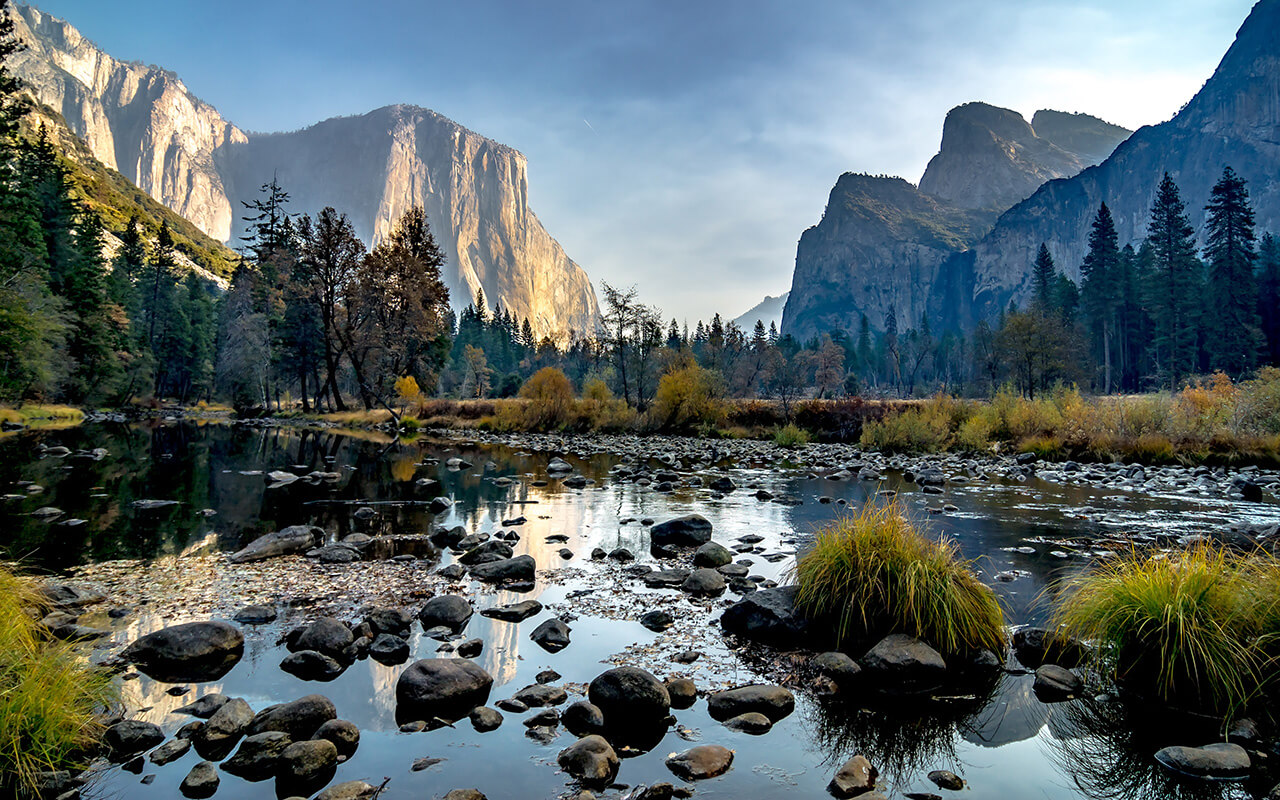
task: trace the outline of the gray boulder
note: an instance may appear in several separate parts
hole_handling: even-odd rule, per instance
[[[103,742],[112,761],[123,761],[129,756],[144,752],[162,743],[165,737],[160,728],[152,723],[135,720],[125,720],[108,728],[103,736]]]
[[[480,615],[509,622],[519,622],[536,615],[542,611],[543,606],[538,600],[528,600],[517,603],[482,610]]]
[[[439,595],[428,600],[417,616],[427,630],[437,627],[446,627],[456,634],[464,628],[473,614],[472,605],[464,598],[457,595]]]
[[[693,514],[655,524],[650,530],[651,541],[654,545],[680,547],[696,547],[711,541],[712,525],[704,516]]]
[[[946,676],[947,666],[940,654],[927,644],[913,637],[902,634],[892,634],[885,637],[863,656],[861,665],[865,675],[882,688],[892,692],[909,693],[927,692],[941,685]]]
[[[608,670],[595,678],[589,685],[588,694],[589,701],[601,710],[606,725],[613,728],[630,723],[642,725],[651,724],[665,719],[670,709],[670,698],[663,683],[650,673],[640,668],[624,666]]]
[[[732,563],[734,557],[732,552],[720,544],[713,542],[708,542],[698,547],[694,554],[694,567],[706,567],[715,569]]]
[[[1063,667],[1052,664],[1044,664],[1036,670],[1033,688],[1035,695],[1043,702],[1058,702],[1075,698],[1080,695],[1084,687],[1083,680],[1075,673]]]
[[[229,562],[236,564],[249,563],[286,555],[305,553],[320,544],[324,538],[324,530],[316,526],[298,525],[288,527],[276,532],[270,533],[256,539],[247,546],[228,557]]]
[[[706,568],[700,568],[692,571],[680,587],[682,591],[695,597],[714,597],[723,594],[727,587],[725,579],[721,574],[714,569]]]
[[[508,581],[534,581],[536,571],[536,562],[532,556],[522,555],[517,557],[473,565],[469,570],[472,577],[477,580],[488,583],[496,583]]]
[[[413,663],[402,672],[396,686],[397,704],[397,718],[403,721],[438,718],[452,721],[467,716],[471,710],[486,703],[493,683],[493,677],[472,661],[465,659],[424,659]]]
[[[330,720],[336,719],[336,709],[332,701],[322,695],[312,694],[287,703],[269,707],[259,712],[254,718],[248,732],[252,735],[268,731],[278,731],[286,733],[295,741],[308,740],[321,725]]]
[[[673,754],[666,759],[666,765],[676,776],[687,781],[693,781],[712,778],[729,771],[733,761],[733,751],[719,745],[700,745],[678,754]]]
[[[220,779],[216,764],[209,761],[203,761],[196,764],[189,772],[180,785],[179,789],[183,796],[195,800],[211,797],[216,791],[220,783]]]
[[[619,764],[618,756],[607,740],[598,735],[587,735],[560,752],[557,761],[562,769],[585,786],[595,788],[605,788],[612,784],[617,775]]]
[[[1248,752],[1242,746],[1232,743],[1217,743],[1199,747],[1171,746],[1159,750],[1155,755],[1156,761],[1168,770],[1200,778],[1221,780],[1242,779],[1247,776],[1252,766]]]
[[[571,629],[561,620],[554,618],[542,622],[531,634],[530,639],[549,652],[554,653],[561,651],[570,644],[570,635]]]
[[[725,631],[755,642],[781,648],[801,647],[809,643],[810,623],[796,607],[795,599],[799,588],[795,586],[785,586],[753,592],[724,611],[721,617],[721,625]]]
[[[268,731],[247,737],[243,740],[233,756],[220,766],[223,771],[249,781],[265,780],[275,775],[279,758],[292,741],[288,734],[277,731]]]
[[[408,642],[399,636],[388,633],[380,633],[369,646],[368,653],[369,657],[380,663],[387,665],[397,665],[406,662],[410,654],[410,648]]]
[[[774,723],[794,712],[795,702],[793,694],[784,687],[773,685],[757,685],[743,686],[713,694],[708,697],[708,711],[713,720],[722,721],[748,713],[761,713]]]
[[[148,634],[135,641],[123,651],[122,657],[136,665],[140,671],[157,680],[170,683],[215,681],[228,673],[243,656],[244,635],[232,625],[219,621],[187,623],[169,627]]]
[[[291,643],[289,649],[294,652],[306,650],[316,651],[338,661],[344,660],[346,649],[354,642],[354,637],[350,629],[340,621],[331,617],[324,617],[314,621],[304,629],[300,636]]]

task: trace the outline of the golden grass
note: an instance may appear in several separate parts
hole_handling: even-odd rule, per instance
[[[969,562],[960,557],[954,541],[928,539],[904,514],[904,508],[897,501],[881,507],[868,502],[857,515],[839,519],[818,532],[813,548],[797,561],[792,575],[799,586],[798,605],[813,617],[832,620],[839,646],[862,644],[891,633],[905,633],[927,641],[944,654],[968,654],[984,649],[1000,652],[1006,647],[1004,613],[993,591],[977,579]]]
[[[83,765],[86,755],[102,734],[98,716],[116,694],[108,673],[88,666],[69,644],[45,640],[29,611],[41,606],[41,599],[31,582],[0,566],[0,786],[32,792],[38,772]]]

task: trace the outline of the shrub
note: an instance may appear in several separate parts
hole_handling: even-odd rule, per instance
[[[864,447],[877,449],[884,452],[932,452],[946,450],[952,438],[952,416],[950,408],[931,403],[896,414],[890,414],[880,421],[870,420],[864,424],[860,441]]]
[[[924,639],[945,654],[971,653],[982,649],[1004,651],[1005,635],[1003,611],[994,593],[973,574],[970,563],[960,558],[954,541],[927,539],[903,513],[903,507],[896,502],[883,506],[865,505],[858,515],[837,520],[818,532],[813,549],[800,558],[793,569],[799,588],[797,603],[811,616],[832,620],[839,646],[866,642],[890,633],[904,633]]]
[[[723,380],[718,372],[703,368],[690,359],[672,365],[671,369],[661,377],[654,399],[651,416],[655,424],[663,428],[678,428],[694,423],[722,424],[727,416],[725,406],[718,400],[723,391]]]
[[[568,421],[574,402],[574,395],[572,384],[562,371],[554,367],[545,367],[532,375],[519,390],[519,396],[528,401],[524,409],[525,418],[528,426],[539,429],[549,429],[561,427]]]
[[[1244,556],[1202,543],[1180,553],[1130,554],[1103,562],[1065,582],[1057,619],[1067,633],[1096,643],[1099,666],[1124,685],[1142,692],[1153,691],[1159,699],[1219,712],[1238,711],[1275,676],[1274,661],[1265,654],[1280,632],[1276,593],[1280,588],[1280,565],[1273,557],[1260,554]]]
[[[1018,447],[1019,452],[1026,453],[1033,453],[1044,459],[1051,460],[1065,457],[1066,451],[1061,440],[1054,436],[1036,435],[1022,440]]]
[[[67,643],[45,641],[29,610],[40,605],[40,599],[32,584],[0,566],[0,787],[33,791],[38,772],[83,765],[87,751],[101,736],[98,714],[111,700],[115,692],[109,677],[103,670],[88,667]]]
[[[780,447],[793,448],[810,443],[810,436],[807,431],[800,428],[793,423],[791,423],[776,430],[773,437],[774,443]]]

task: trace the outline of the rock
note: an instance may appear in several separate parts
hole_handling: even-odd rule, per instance
[[[220,783],[220,778],[215,764],[209,761],[203,761],[196,764],[188,773],[181,783],[179,788],[184,797],[196,799],[211,797],[216,791]]]
[[[546,669],[539,672],[535,675],[535,682],[541,684],[549,684],[561,679],[561,675],[553,669]]]
[[[946,675],[946,663],[934,649],[920,640],[901,634],[892,634],[885,637],[863,656],[861,665],[866,676],[883,688],[893,692],[914,693],[929,691],[941,685]]]
[[[693,781],[712,778],[721,775],[730,769],[733,759],[733,752],[725,747],[714,745],[700,745],[678,754],[673,754],[666,759],[666,766],[678,777],[687,781]]]
[[[1019,662],[1028,667],[1034,669],[1046,663],[1051,663],[1070,669],[1085,663],[1089,656],[1089,650],[1083,643],[1055,631],[1050,631],[1044,628],[1026,627],[1015,632],[1012,638],[1013,650]]]
[[[670,699],[671,707],[675,709],[685,709],[690,707],[696,702],[697,696],[696,686],[692,680],[685,678],[678,678],[667,681],[665,685]]]
[[[281,754],[277,762],[277,779],[282,787],[311,787],[318,788],[331,779],[335,771],[338,759],[338,751],[334,744],[327,740],[309,740],[291,743]]]
[[[456,595],[440,595],[429,599],[417,615],[425,630],[437,627],[445,627],[456,633],[460,632],[466,625],[474,612],[470,604],[464,597]]]
[[[518,603],[486,609],[481,612],[483,616],[510,622],[519,622],[536,615],[543,610],[543,606],[539,601],[529,600]]]
[[[534,581],[536,572],[536,563],[533,557],[528,555],[522,555],[512,558],[475,565],[470,568],[470,573],[473,578],[482,582],[493,583],[509,581]]]
[[[793,648],[805,645],[809,640],[809,621],[796,609],[795,600],[798,586],[785,586],[754,592],[724,611],[721,617],[721,624],[724,630],[745,639],[778,648]]]
[[[345,782],[328,788],[316,795],[314,800],[364,800],[376,796],[377,788],[364,781],[357,780]]]
[[[98,590],[74,584],[64,583],[46,583],[41,588],[41,592],[50,604],[62,608],[78,608],[103,602],[107,599],[105,594]]]
[[[561,722],[568,731],[577,737],[583,737],[604,732],[604,718],[600,709],[589,701],[577,701],[567,707],[561,715]]]
[[[732,563],[734,556],[730,550],[715,542],[708,542],[698,547],[694,554],[694,567],[705,567],[715,569]]]
[[[318,545],[324,538],[324,530],[316,526],[298,525],[285,528],[279,531],[267,534],[256,539],[247,546],[228,557],[229,562],[236,564],[249,563],[286,555],[305,553]]]
[[[300,636],[289,644],[289,649],[294,652],[309,650],[321,653],[335,660],[343,660],[345,651],[354,642],[354,637],[350,629],[338,620],[331,617],[323,617],[306,626]]]
[[[724,593],[727,585],[723,576],[714,569],[706,568],[700,568],[692,571],[689,576],[681,585],[681,590],[695,597],[714,597]]]
[[[286,733],[295,741],[308,740],[320,726],[330,720],[336,719],[336,709],[330,699],[318,694],[311,694],[290,702],[269,707],[259,712],[254,718],[248,730],[249,735],[270,731],[278,731]]]
[[[377,608],[366,613],[364,620],[370,627],[375,634],[385,633],[403,637],[409,634],[413,619],[410,613],[402,609],[388,608]]]
[[[340,757],[349,758],[358,749],[360,738],[360,732],[358,727],[353,723],[346,720],[337,719],[327,721],[320,726],[313,735],[312,739],[318,740],[322,739],[331,742],[335,747]]]
[[[589,685],[588,693],[589,701],[601,710],[606,725],[612,729],[622,725],[633,724],[642,726],[655,723],[665,719],[670,709],[670,698],[664,685],[650,673],[640,668],[625,666],[608,670],[596,677]]]
[[[483,640],[478,638],[471,638],[458,643],[455,650],[456,654],[460,657],[465,658],[474,658],[480,655],[483,650],[484,644]]]
[[[346,668],[339,662],[325,654],[312,650],[302,650],[291,654],[283,659],[280,664],[281,670],[302,680],[313,681],[330,681],[341,675]]]
[[[665,569],[663,570],[651,570],[640,576],[641,580],[648,588],[672,588],[681,586],[689,577],[691,571],[683,569]]]
[[[663,610],[657,610],[644,613],[639,620],[640,624],[647,629],[656,632],[660,632],[664,631],[672,625],[674,620],[671,614]]]
[[[216,621],[186,623],[161,629],[139,638],[122,652],[122,658],[135,664],[141,672],[157,680],[172,683],[213,681],[222,677],[233,668],[243,655],[244,638],[240,631],[228,623]]]
[[[558,764],[564,771],[587,787],[605,788],[612,784],[617,774],[620,760],[609,742],[599,735],[588,735],[561,751],[557,759]]]
[[[722,477],[714,480],[708,484],[708,488],[715,492],[728,493],[736,490],[737,486],[731,478],[727,477]]]
[[[443,800],[487,800],[486,796],[476,789],[472,788],[466,789],[456,789],[449,792],[445,795]]]
[[[628,549],[624,547],[619,547],[608,553],[607,557],[612,560],[620,562],[630,562],[635,560],[634,554]]]
[[[255,718],[254,713],[246,701],[240,698],[232,698],[222,705],[207,721],[194,743],[204,757],[213,758],[218,754],[226,754],[231,748],[250,728]]]
[[[455,581],[461,578],[465,575],[465,569],[461,564],[453,563],[439,569],[437,574],[451,581]]]
[[[845,687],[852,686],[856,681],[861,671],[860,667],[851,657],[844,653],[831,651],[823,653],[813,657],[810,662],[819,672],[835,681],[838,686]]]
[[[654,544],[681,547],[697,547],[710,541],[713,525],[703,516],[694,514],[658,523],[650,529],[651,540]]]
[[[757,712],[748,712],[724,721],[724,726],[729,729],[753,735],[762,735],[771,730],[773,724],[769,717]]]
[[[387,665],[396,665],[404,663],[410,655],[410,648],[408,642],[404,639],[391,633],[380,633],[369,646],[368,653],[369,657],[380,663]]]
[[[1168,770],[1196,777],[1221,780],[1230,779],[1241,779],[1247,776],[1252,766],[1249,755],[1245,749],[1235,743],[1216,743],[1200,747],[1171,746],[1161,749],[1155,755],[1155,760]]]
[[[527,728],[546,728],[553,729],[560,724],[560,713],[554,708],[544,708],[524,720],[523,723]]]
[[[861,755],[855,755],[839,769],[827,787],[829,792],[837,798],[847,798],[863,795],[874,790],[877,773],[875,769],[866,758]]]
[[[927,778],[940,788],[952,791],[960,791],[964,789],[965,781],[954,773],[946,770],[935,770],[928,773]]]
[[[513,698],[531,708],[559,705],[567,701],[567,693],[562,687],[534,683],[521,689],[514,694]]]
[[[442,497],[438,497],[431,500],[428,505],[428,511],[432,514],[438,515],[447,511],[452,507],[452,503],[448,498]]]
[[[512,547],[504,541],[493,539],[482,543],[468,550],[457,559],[458,563],[469,566],[510,559],[514,554]]]
[[[486,703],[494,679],[473,661],[465,659],[425,659],[413,663],[402,672],[396,685],[397,705],[397,717],[403,719],[431,719],[436,717],[451,721],[468,715],[471,710]]]
[[[247,737],[243,740],[233,756],[220,766],[223,771],[249,781],[259,781],[272,777],[276,774],[279,757],[293,741],[288,734],[277,731],[268,731]]]
[[[233,619],[237,623],[255,625],[268,623],[276,620],[278,615],[274,607],[263,605],[249,605],[242,608],[234,614]]]
[[[191,742],[186,739],[174,738],[161,745],[150,753],[149,760],[158,766],[162,766],[180,758],[191,748]]]
[[[531,633],[530,638],[548,652],[555,653],[561,651],[570,644],[570,628],[561,620],[553,618],[543,622]]]
[[[762,714],[774,723],[794,712],[795,702],[793,694],[781,685],[749,685],[715,693],[708,697],[708,712],[712,718],[722,722],[728,719],[752,712]]]
[[[501,726],[503,719],[502,715],[495,709],[484,706],[480,706],[475,708],[470,712],[469,717],[473,727],[478,732],[488,732],[496,729]]]
[[[1083,689],[1083,680],[1076,674],[1060,666],[1052,664],[1044,664],[1036,670],[1033,688],[1035,695],[1043,702],[1058,702],[1074,698],[1080,695]]]
[[[310,558],[316,558],[320,563],[331,564],[340,564],[351,563],[362,560],[360,553],[354,548],[340,544],[324,546],[316,550],[309,551],[306,555]]]

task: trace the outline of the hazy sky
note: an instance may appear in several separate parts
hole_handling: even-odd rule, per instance
[[[547,228],[595,281],[637,286],[645,300],[689,321],[720,311],[732,317],[789,288],[797,239],[821,217],[830,187],[844,171],[896,174],[916,182],[939,143],[947,109],[977,99],[1030,114],[1040,108],[1087,112],[1130,128],[1167,120],[1194,94],[1224,54],[1253,0],[1090,0],[848,0],[764,2],[757,0],[595,0],[579,2],[491,0],[353,2],[253,0],[39,0],[33,4],[72,23],[115,57],[164,65],[238,126],[253,131],[287,130],[401,101],[429,107],[488,137],[519,149],[529,158],[530,202]]]

